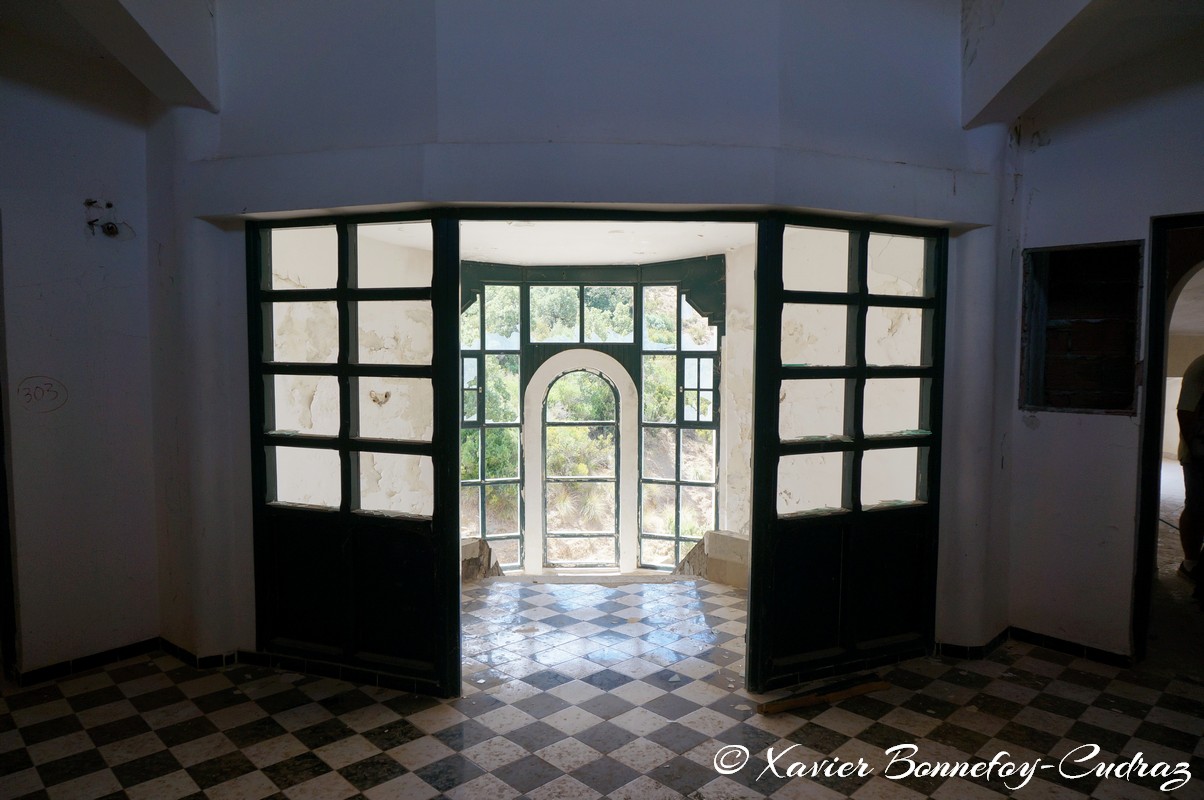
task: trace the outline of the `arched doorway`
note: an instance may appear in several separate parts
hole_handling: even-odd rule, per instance
[[[638,432],[635,419],[639,396],[634,379],[616,358],[592,349],[570,349],[550,357],[534,372],[525,390],[523,443],[525,484],[524,573],[539,574],[547,567],[593,566],[618,568],[622,573],[637,569]]]

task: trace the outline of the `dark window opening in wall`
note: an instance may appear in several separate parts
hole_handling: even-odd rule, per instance
[[[1082,411],[1135,414],[1142,251],[1140,241],[1079,246],[1026,250],[1024,254],[1024,300],[1020,408],[1030,410]]]

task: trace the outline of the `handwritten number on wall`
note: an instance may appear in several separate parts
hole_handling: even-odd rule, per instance
[[[46,376],[30,376],[22,380],[17,388],[17,405],[37,413],[49,413],[62,407],[67,402],[67,389],[59,380]]]

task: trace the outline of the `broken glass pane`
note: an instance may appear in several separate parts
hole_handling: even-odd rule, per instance
[[[641,503],[641,532],[674,536],[676,527],[676,496],[675,486],[649,483],[641,483],[642,496]]]
[[[338,239],[336,226],[318,227],[275,228],[270,231],[271,263],[271,290],[304,289],[323,289],[335,287],[338,273]]]
[[[520,543],[518,539],[504,539],[500,540],[489,538],[489,545],[495,558],[501,567],[513,567],[519,565],[520,551]]]
[[[677,338],[677,288],[672,286],[646,286],[643,290],[643,350],[672,350],[676,348]]]
[[[908,379],[868,379],[865,385],[863,427],[866,436],[915,432],[920,428],[921,378]]]
[[[686,421],[713,421],[713,392],[707,391],[684,391],[683,416]]]
[[[682,481],[714,482],[716,461],[715,431],[704,429],[684,429],[680,431],[681,443]]]
[[[367,438],[418,441],[432,441],[434,412],[432,382],[428,379],[369,377],[355,378],[355,393],[358,398],[358,436]]]
[[[266,361],[282,362],[335,363],[338,353],[338,314],[336,302],[283,302],[266,304],[264,311],[266,317],[270,319],[273,333],[271,342],[266,343]]]
[[[546,472],[547,476],[566,477],[615,477],[615,426],[557,426],[547,426],[545,440]]]
[[[485,485],[485,496],[486,536],[517,534],[519,529],[519,493],[517,484],[505,484],[501,485]]]
[[[356,244],[357,266],[356,286],[360,288],[393,288],[426,287],[431,285],[433,262],[432,226],[428,220],[419,222],[366,224],[356,225],[357,240]]]
[[[643,356],[642,417],[645,422],[664,422],[671,423],[676,421],[676,395],[677,381],[676,356]]]
[[[485,355],[484,362],[486,383],[485,392],[485,418],[487,422],[515,422],[519,420],[520,395],[519,388],[519,367],[520,363],[518,355]]]
[[[922,366],[926,360],[923,350],[923,326],[925,310],[916,308],[867,307],[866,326],[866,364],[874,365]]]
[[[844,421],[845,417],[846,393],[845,380],[841,379],[782,380],[780,391],[779,424],[779,434],[782,441],[795,441],[809,437],[837,437],[845,435]]]
[[[485,479],[514,478],[519,476],[519,458],[520,452],[519,437],[520,433],[518,427],[486,427],[484,431],[484,459]]]
[[[717,326],[711,325],[706,317],[697,312],[683,294],[681,301],[682,344],[681,349],[686,351],[709,350],[717,350],[718,340]]]
[[[475,428],[461,430],[460,461],[460,474],[461,480],[477,480],[480,476],[480,430]]]
[[[529,341],[536,343],[568,343],[580,341],[580,286],[532,286],[529,291],[530,307],[529,320],[530,324]]]
[[[642,473],[643,477],[671,480],[676,479],[676,428],[643,427],[643,466]]]
[[[681,537],[694,539],[699,538],[706,532],[714,529],[715,489],[707,487],[682,486],[681,491]]]
[[[462,537],[475,537],[480,535],[480,487],[475,485],[460,488],[460,528]]]
[[[616,485],[612,482],[549,482],[545,484],[547,532],[611,532],[615,531]]]
[[[430,301],[367,301],[356,303],[358,355],[358,364],[430,365],[433,352],[433,319]]]
[[[265,382],[269,382],[273,399],[274,419],[273,432],[326,436],[336,436],[339,431],[339,393],[337,377],[331,376],[294,375],[265,376]]]
[[[616,544],[613,537],[592,537],[590,538],[573,538],[563,539],[553,538],[547,540],[547,558],[549,563],[557,564],[572,563],[613,563],[616,559]]]
[[[269,496],[269,501],[333,508],[339,508],[341,496],[340,459],[337,451],[323,449],[284,447],[268,447],[269,463],[275,462],[275,477],[274,496]]]
[[[485,344],[487,349],[518,350],[520,343],[520,318],[519,287],[504,285],[486,285],[484,290],[485,298]]]
[[[594,373],[579,370],[564,375],[557,379],[548,392],[545,408],[546,419],[550,421],[613,421],[616,417],[615,391],[608,380]]]
[[[783,365],[806,366],[842,366],[846,364],[846,351],[848,308],[842,305],[794,304],[784,304],[782,310],[781,357]]]
[[[930,293],[927,286],[926,265],[926,242],[924,238],[873,233],[869,236],[867,288],[871,294],[910,296],[925,296]]]
[[[675,548],[675,542],[672,540],[643,538],[641,542],[641,564],[651,566],[672,566],[676,565]]]
[[[783,234],[783,285],[786,290],[836,292],[843,293],[849,291],[849,231],[787,226]]]
[[[592,343],[629,343],[634,341],[633,286],[588,286],[584,288],[585,320],[585,341]]]
[[[778,516],[829,509],[840,509],[842,505],[844,453],[820,453],[814,454],[784,456],[779,459],[777,508]]]
[[[434,476],[432,459],[427,456],[402,454],[361,452],[359,456],[360,510],[388,512],[413,516],[430,517],[434,507]]]
[[[919,448],[900,448],[896,449],[868,450],[863,454],[862,471],[861,502],[863,507],[906,502],[914,502],[917,498],[917,476]]]
[[[460,320],[460,343],[461,349],[470,350],[480,349],[480,303],[474,298],[468,308],[462,312]]]

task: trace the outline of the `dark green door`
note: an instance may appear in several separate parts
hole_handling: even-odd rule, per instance
[[[758,234],[755,423],[748,669],[749,688],[764,691],[832,673],[851,671],[927,651],[933,638],[941,381],[943,289],[946,236],[943,231],[893,226],[853,225],[833,229],[832,221],[791,219],[762,222]]]
[[[257,622],[258,646],[262,651],[305,659],[300,668],[448,696],[459,694],[458,329],[457,226],[451,221],[340,218],[283,224],[251,224],[248,229]]]

